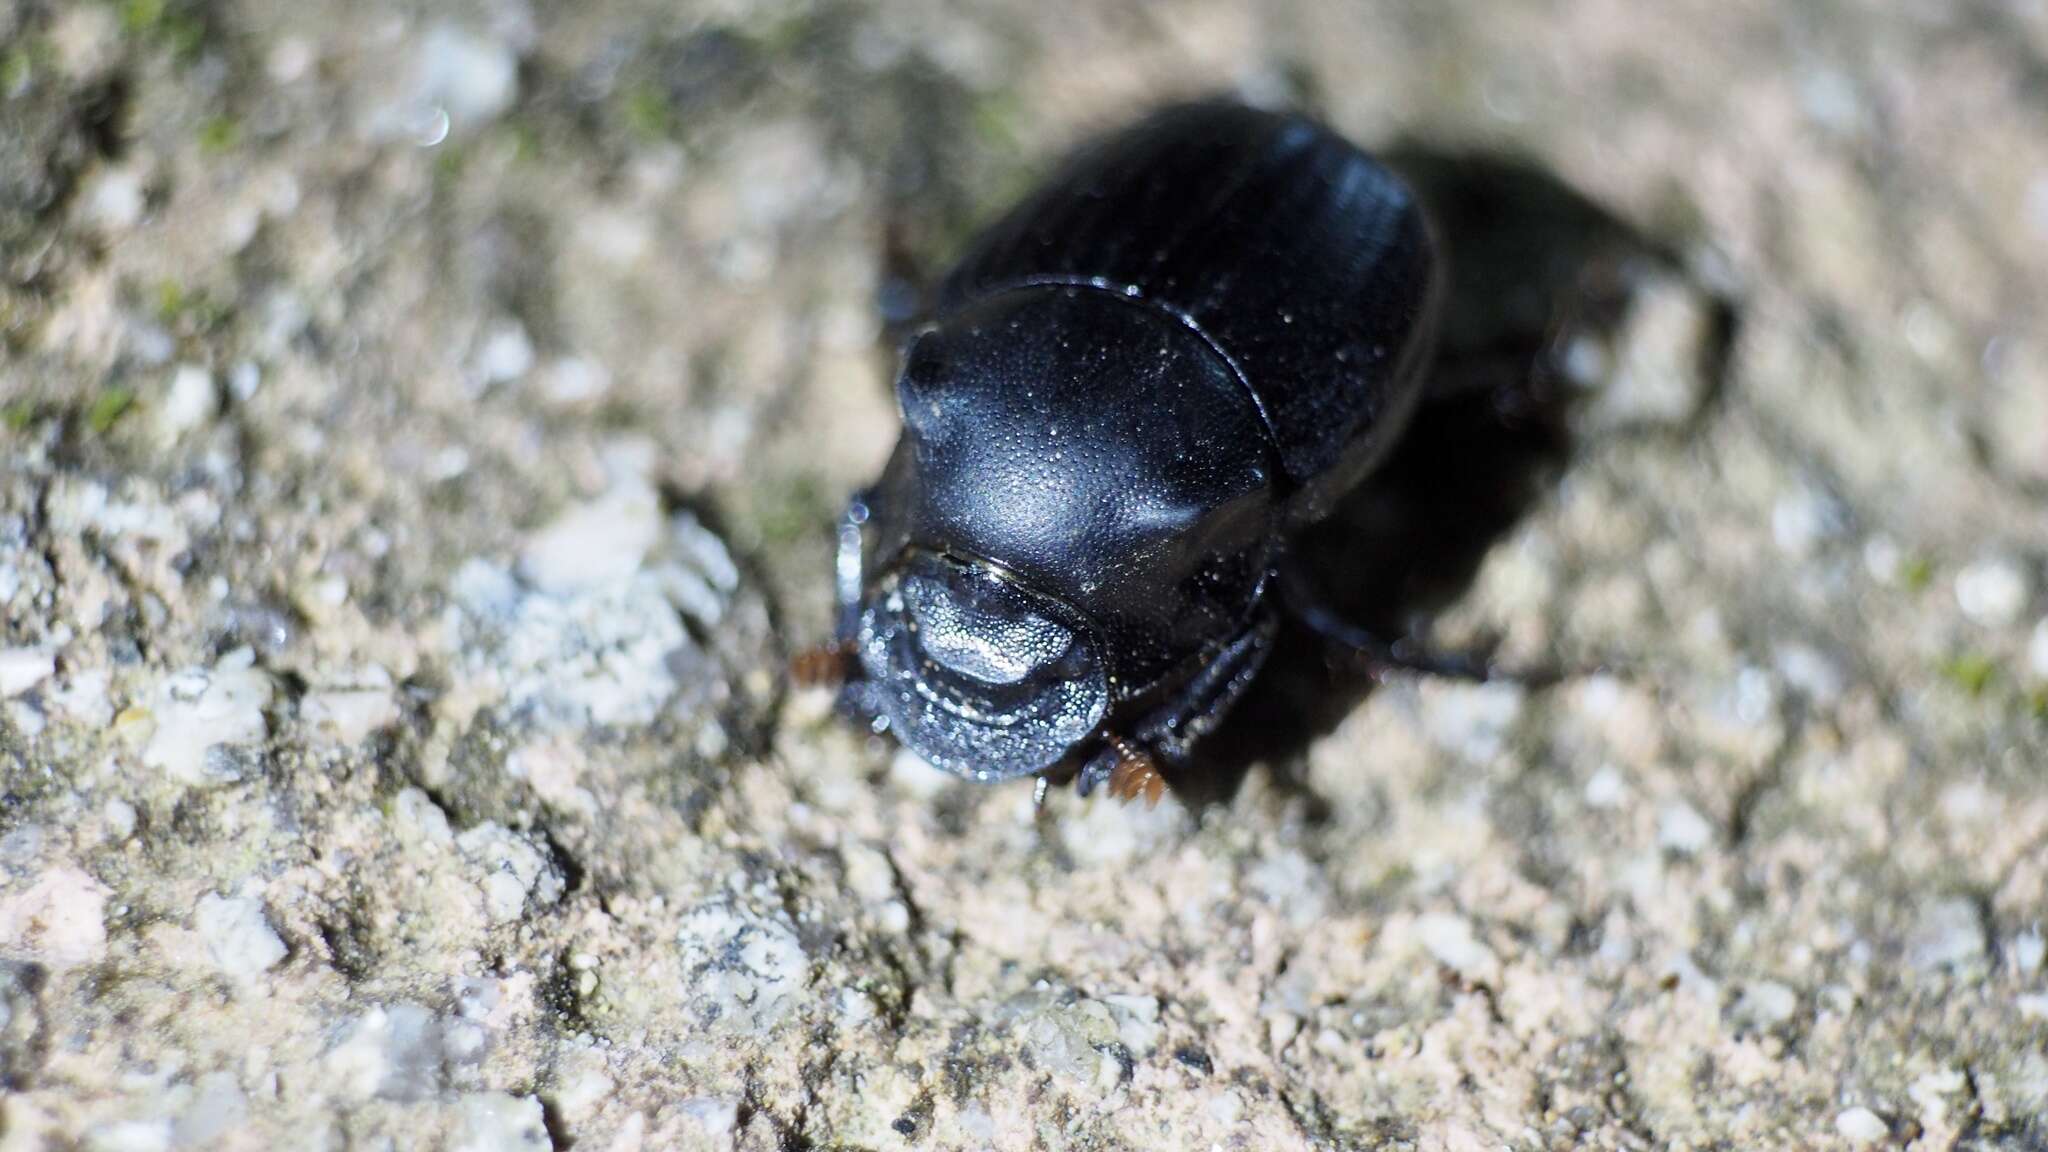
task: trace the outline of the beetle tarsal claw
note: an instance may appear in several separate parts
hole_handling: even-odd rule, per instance
[[[805,649],[795,654],[790,663],[790,675],[798,685],[806,687],[836,686],[851,678],[855,670],[854,650],[851,644],[839,642]]]
[[[1110,743],[1118,757],[1107,783],[1108,794],[1127,803],[1143,795],[1148,808],[1155,807],[1164,794],[1166,782],[1154,757],[1122,738],[1112,738]]]

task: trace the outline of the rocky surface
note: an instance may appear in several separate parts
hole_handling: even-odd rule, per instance
[[[2048,11],[2039,4],[1383,4],[773,3],[394,4],[0,0],[0,1148],[888,1149],[1797,1147],[2036,1148],[2048,1142],[2048,327]],[[782,659],[826,628],[828,522],[894,436],[881,323],[964,234],[1070,143],[1154,100],[1216,88],[1313,106],[1354,137],[1478,174],[1511,215],[1547,186],[1652,253],[1615,279],[1573,263],[1555,294],[1516,294],[1571,253],[1541,221],[1505,247],[1461,240],[1484,222],[1441,204],[1448,244],[1493,285],[1454,316],[1453,351],[1505,323],[1546,329],[1539,373],[1565,387],[1567,446],[1443,596],[1435,635],[1566,668],[1558,685],[1352,684],[1245,759],[1249,767],[1145,810],[950,782],[782,688]]]

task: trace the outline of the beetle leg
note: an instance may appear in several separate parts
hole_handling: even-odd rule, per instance
[[[841,643],[850,643],[858,628],[861,602],[865,580],[863,551],[865,526],[871,517],[871,490],[861,490],[851,498],[837,525],[834,570],[834,587],[839,613],[837,633]]]
[[[1075,775],[1072,781],[1076,795],[1084,798],[1092,794],[1099,787],[1107,783],[1119,759],[1114,747],[1105,745],[1088,760]]]
[[[838,521],[835,544],[834,585],[838,611],[836,638],[831,642],[803,650],[791,658],[790,675],[797,684],[808,687],[840,685],[859,676],[856,639],[864,580],[863,559],[863,530],[870,516],[870,491],[856,492]]]
[[[1407,671],[1436,677],[1476,682],[1499,681],[1519,682],[1533,687],[1550,684],[1562,678],[1562,672],[1553,668],[1501,669],[1487,656],[1466,652],[1443,652],[1420,646],[1408,637],[1388,638],[1342,618],[1298,570],[1284,567],[1278,582],[1288,613],[1324,641],[1347,651],[1362,662],[1376,680],[1388,671]]]

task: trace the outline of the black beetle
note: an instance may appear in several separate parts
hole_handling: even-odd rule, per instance
[[[907,344],[897,385],[904,430],[877,484],[853,500],[838,529],[838,646],[801,664],[815,677],[830,659],[846,677],[840,704],[946,771],[979,780],[1078,773],[1077,788],[1158,798],[1164,766],[1180,764],[1241,696],[1263,662],[1284,609],[1354,645],[1368,642],[1289,591],[1305,586],[1287,570],[1287,543],[1380,463],[1419,401],[1442,280],[1428,226],[1407,187],[1366,154],[1315,121],[1216,101],[1168,108],[1080,152],[1048,183],[984,233],[942,283],[930,316]]]

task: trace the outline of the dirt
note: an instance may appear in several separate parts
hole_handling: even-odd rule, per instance
[[[0,1149],[353,1148],[2033,1148],[2048,1143],[2048,329],[2048,9],[2039,4],[1187,3],[306,4],[0,1]],[[1438,392],[1400,457],[1313,542],[1325,581],[1358,617],[1554,677],[1483,685],[1361,672],[1293,636],[1238,720],[1156,809],[954,781],[834,717],[824,694],[786,687],[786,659],[829,629],[831,520],[894,440],[890,339],[961,242],[1075,143],[1169,99],[1216,91],[1312,110],[1407,173],[1429,202],[1454,270]]]

